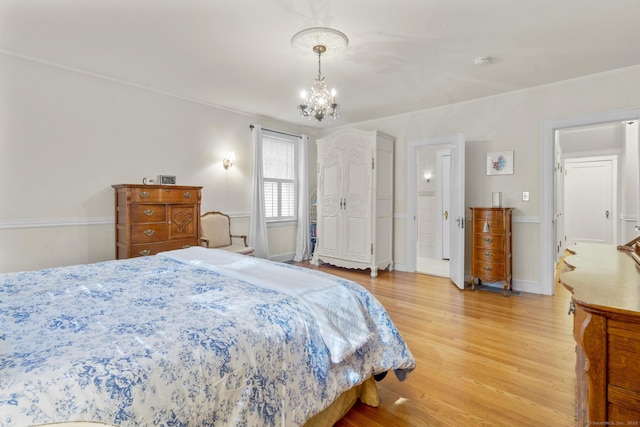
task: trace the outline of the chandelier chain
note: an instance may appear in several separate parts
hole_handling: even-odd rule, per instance
[[[318,76],[311,88],[311,92],[308,98],[303,90],[301,102],[298,107],[302,116],[311,119],[313,118],[320,122],[326,117],[335,120],[339,115],[339,106],[336,101],[335,95],[336,93],[334,89],[328,90],[321,72],[321,54],[326,51],[326,47],[322,45],[315,45],[312,50],[318,54]]]

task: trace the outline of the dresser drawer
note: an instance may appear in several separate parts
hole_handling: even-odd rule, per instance
[[[640,401],[640,365],[638,361],[640,358],[640,325],[632,323],[625,323],[614,320],[609,320],[607,325],[608,333],[608,374],[610,386],[616,386],[636,394],[637,399]]]
[[[166,221],[166,205],[160,204],[154,205],[140,204],[136,205],[131,205],[131,223],[143,223],[162,222]]]
[[[473,229],[484,234],[493,235],[501,235],[505,233],[504,224],[505,224],[502,220],[498,221],[497,220],[491,221],[486,221],[480,217],[480,219],[476,218],[473,224]]]
[[[485,249],[502,249],[504,246],[504,236],[500,235],[495,235],[484,233],[475,233],[473,240],[474,248]]]
[[[472,275],[479,278],[484,281],[490,282],[499,281],[503,281],[505,277],[505,268],[504,264],[490,263],[486,263],[474,261],[472,267]]]
[[[198,200],[198,192],[190,189],[176,188],[132,188],[130,191],[130,201],[133,203],[196,203]]]
[[[147,224],[131,224],[131,243],[133,244],[147,242],[159,242],[167,239],[167,233],[166,231],[167,227],[165,223],[151,223]]]
[[[136,257],[154,255],[161,252],[189,247],[198,245],[197,239],[185,239],[185,240],[169,242],[163,242],[144,244],[139,244],[131,245],[131,257]]]
[[[483,222],[488,221],[486,222],[495,223],[499,222],[501,223],[504,221],[505,213],[501,210],[484,209],[480,211],[476,211],[474,218],[476,220],[480,220]]]
[[[485,263],[498,263],[502,264],[505,260],[505,253],[503,250],[483,249],[476,249],[473,253],[473,258],[476,262]]]

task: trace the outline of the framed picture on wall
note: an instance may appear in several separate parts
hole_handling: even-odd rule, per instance
[[[486,159],[486,175],[506,175],[514,173],[513,164],[513,151],[501,151],[499,152],[488,152]]]

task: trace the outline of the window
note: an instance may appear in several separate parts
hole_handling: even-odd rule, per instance
[[[295,220],[297,201],[296,191],[297,183],[296,145],[297,137],[267,131],[263,131],[262,140],[263,172],[266,220],[271,221]]]

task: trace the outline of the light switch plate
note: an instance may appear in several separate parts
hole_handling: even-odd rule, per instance
[[[529,201],[529,192],[523,192],[522,195],[522,200],[525,201]]]

